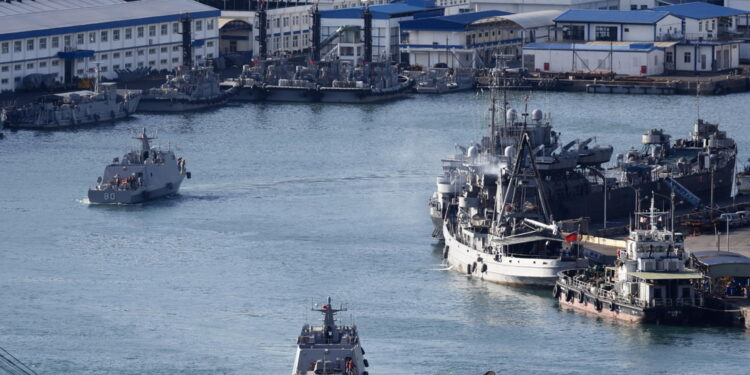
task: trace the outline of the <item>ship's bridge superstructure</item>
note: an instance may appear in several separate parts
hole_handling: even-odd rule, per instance
[[[360,344],[357,328],[355,325],[337,325],[334,315],[347,309],[343,308],[335,309],[331,303],[331,298],[329,297],[326,304],[319,308],[312,309],[323,314],[323,326],[304,325],[297,341],[298,348],[292,375],[324,375],[328,374],[347,375],[367,375],[368,373],[365,369],[369,364],[364,358],[364,351]]]

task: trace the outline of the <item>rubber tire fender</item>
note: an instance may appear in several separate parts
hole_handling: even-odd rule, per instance
[[[557,299],[558,299],[561,293],[559,285],[556,284],[553,288],[552,293],[554,298]]]
[[[481,271],[482,273],[486,273],[488,268],[487,264],[483,264],[482,267]]]

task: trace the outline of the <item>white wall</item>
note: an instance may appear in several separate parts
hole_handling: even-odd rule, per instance
[[[693,40],[697,40],[701,38],[704,40],[713,40],[717,39],[719,30],[718,31],[719,23],[718,18],[714,18],[698,20],[690,18],[685,18],[685,32],[688,39]],[[736,17],[731,17],[732,21],[732,26],[727,28],[727,32],[736,32],[737,26]]]
[[[643,9],[647,9],[652,8],[656,6],[656,0],[619,0],[619,10],[622,10],[626,11],[638,9],[638,10]]]
[[[545,50],[524,48],[524,58],[528,63],[528,56],[533,55],[535,70],[544,71],[544,64],[549,62],[549,72],[561,73],[575,71],[610,71],[610,51],[590,51],[576,50],[574,59],[574,50]],[[631,52],[615,51],[611,58],[613,71],[617,74],[626,75],[641,75],[641,68],[644,64],[647,68],[647,75],[653,75],[664,74],[664,50],[655,49],[649,52]]]
[[[582,23],[558,23],[557,40],[563,40],[563,34],[561,28],[566,26],[582,26],[584,30],[584,40],[591,41],[596,41],[596,27],[617,27],[617,41],[645,42],[653,42],[656,33],[656,40],[661,40],[666,35],[672,35],[681,31],[681,19],[670,15],[657,22],[655,26],[651,24],[629,24],[607,23],[594,23],[590,24]]]
[[[387,19],[372,19],[372,26],[373,48],[373,60],[376,61],[388,60],[394,57],[398,62],[398,57],[400,40],[399,29],[399,21],[412,20],[412,16]],[[324,39],[333,34],[339,26],[357,26],[364,27],[364,20],[360,18],[353,19],[333,18],[321,18],[321,38]],[[362,47],[363,43],[359,42],[353,47]],[[363,30],[359,33],[363,36]]]
[[[117,78],[114,69],[137,68],[145,65],[157,70],[166,69],[171,70],[182,64],[181,34],[175,32],[175,25],[180,29],[179,22],[175,22],[151,24],[114,28],[15,40],[0,41],[0,90],[14,90],[24,76],[35,73],[57,73],[58,81],[64,80],[64,60],[57,57],[57,53],[65,49],[67,39],[67,46],[72,49],[96,51],[93,58],[77,59],[73,71],[74,75],[80,78],[95,76],[96,61],[100,64],[103,78]],[[218,17],[193,19],[193,40],[205,40],[204,46],[194,47],[194,59],[198,61],[218,56]],[[20,51],[16,51],[16,46],[20,46]]]

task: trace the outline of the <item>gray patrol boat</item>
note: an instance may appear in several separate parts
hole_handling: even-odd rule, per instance
[[[177,193],[184,178],[190,178],[191,174],[186,169],[185,159],[175,157],[174,153],[170,150],[163,151],[156,147],[151,146],[149,141],[156,138],[147,137],[145,128],[142,133],[134,138],[141,142],[141,149],[129,152],[123,156],[122,160],[114,158],[113,162],[106,167],[103,175],[98,178],[96,186],[88,190],[88,198],[91,203],[112,204],[135,204]]]
[[[86,90],[46,95],[39,98],[33,103],[18,107],[4,109],[0,110],[0,123],[9,128],[26,129],[52,130],[69,127],[89,125],[104,122],[109,122],[125,118],[135,112],[141,98],[141,90],[118,90],[115,83],[100,83],[97,78],[94,91]]]
[[[297,341],[297,350],[292,375],[369,375],[365,368],[369,365],[364,356],[364,350],[361,346],[356,325],[346,326],[336,325],[334,315],[339,312],[347,310],[343,308],[335,309],[331,302],[331,298],[328,296],[327,303],[320,308],[312,308],[324,314],[323,326],[312,326],[305,324]]]

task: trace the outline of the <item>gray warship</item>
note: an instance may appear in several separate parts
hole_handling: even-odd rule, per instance
[[[118,90],[115,83],[99,83],[98,77],[93,91],[86,90],[46,95],[39,98],[33,103],[18,107],[8,108],[0,110],[0,121],[5,127],[17,129],[27,129],[50,130],[115,121],[128,117],[135,112],[141,99],[141,90]]]
[[[347,310],[343,308],[335,309],[331,302],[332,298],[328,297],[326,304],[319,308],[313,308],[313,311],[321,312],[324,317],[322,326],[312,326],[305,324],[297,340],[297,348],[292,375],[369,375],[366,369],[369,365],[364,356],[365,351],[361,346],[356,325],[346,326],[336,325],[334,315],[339,312]]]
[[[475,85],[475,81],[473,69],[469,68],[457,68],[453,69],[445,68],[433,68],[425,72],[417,75],[415,89],[417,93],[424,94],[439,94],[463,91],[474,89]]]
[[[142,133],[134,137],[141,142],[141,149],[132,151],[125,154],[122,159],[116,158],[105,169],[103,176],[98,178],[96,186],[89,189],[88,198],[91,203],[104,204],[135,204],[177,193],[184,178],[190,178],[191,174],[186,169],[186,163],[184,159],[175,157],[174,153],[170,150],[164,151],[150,145],[150,140],[155,139],[147,136],[145,128]]]
[[[191,26],[191,18],[186,15],[181,18],[182,28],[182,37],[183,65],[176,70],[176,75],[167,75],[167,81],[158,88],[154,88],[145,92],[138,108],[139,111],[152,112],[178,112],[198,110],[220,106],[226,103],[229,99],[239,89],[239,82],[232,83],[225,91],[221,87],[221,81],[218,74],[214,73],[212,68],[207,66],[194,66],[192,55]]]
[[[243,65],[240,75],[236,78],[226,79],[220,83],[221,90],[235,90],[235,95],[231,96],[230,100],[240,102],[255,102],[264,100],[263,81],[263,70],[259,63],[259,66]]]
[[[437,180],[437,189],[429,201],[430,211],[434,226],[433,236],[442,240],[442,225],[448,214],[446,210],[450,201],[463,191],[481,189],[477,184],[481,165],[476,165],[475,154],[501,156],[516,148],[521,133],[528,131],[544,188],[549,199],[550,211],[555,220],[589,218],[592,223],[601,223],[605,227],[608,220],[624,220],[636,211],[642,197],[654,190],[660,197],[670,197],[673,191],[682,203],[677,205],[698,207],[731,197],[737,148],[735,142],[716,124],[697,119],[689,138],[673,140],[662,129],[651,129],[641,136],[642,149],[631,148],[626,154],[617,155],[616,164],[608,169],[602,166],[612,158],[613,150],[612,146],[596,146],[591,139],[570,141],[566,144],[560,143],[560,134],[552,130],[549,117],[539,110],[518,112],[507,108],[503,124],[496,124],[493,105],[490,135],[468,148],[459,147],[456,154],[442,160],[443,173]],[[485,203],[487,208],[493,208],[494,198]],[[670,204],[668,198],[656,204]]]

